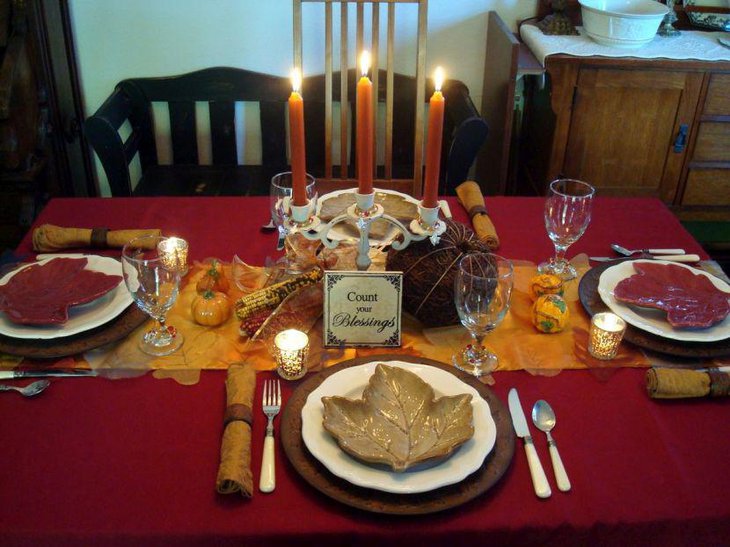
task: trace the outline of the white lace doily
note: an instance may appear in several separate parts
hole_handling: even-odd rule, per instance
[[[546,36],[535,25],[523,25],[520,30],[520,36],[543,66],[546,56],[554,54],[564,54],[578,56],[590,56],[683,59],[690,59],[708,61],[730,61],[730,49],[721,45],[717,39],[721,37],[728,37],[728,32],[682,31],[678,37],[664,37],[657,35],[650,43],[635,49],[616,48],[599,44],[583,33],[582,27],[576,27],[582,35],[576,36]]]

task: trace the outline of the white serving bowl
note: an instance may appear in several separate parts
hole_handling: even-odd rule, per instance
[[[628,48],[638,48],[648,43],[653,39],[662,20],[669,11],[667,6],[654,0],[580,0],[584,31],[595,41],[601,44],[615,47]]]

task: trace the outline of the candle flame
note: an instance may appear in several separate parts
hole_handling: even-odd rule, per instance
[[[435,91],[441,91],[442,86],[444,79],[444,73],[443,68],[439,66],[435,69],[434,76],[434,81]]]
[[[370,54],[366,49],[361,53],[360,61],[362,76],[366,76],[370,68],[371,64],[371,59]]]
[[[302,76],[300,68],[293,68],[291,74],[291,79],[293,92],[300,92],[301,88],[302,80]]]

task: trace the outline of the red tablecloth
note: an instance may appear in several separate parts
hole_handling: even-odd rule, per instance
[[[257,491],[252,501],[217,495],[214,488],[224,405],[224,372],[206,371],[197,385],[188,387],[147,377],[128,380],[60,379],[38,398],[26,400],[12,393],[0,395],[0,545],[27,544],[201,544],[272,545],[286,542],[300,544],[465,544],[490,543],[667,545],[728,544],[730,536],[730,464],[730,405],[727,400],[654,401],[644,393],[644,370],[622,369],[605,379],[589,371],[564,372],[553,378],[535,377],[523,372],[497,373],[494,391],[505,402],[509,387],[518,387],[525,408],[541,397],[552,403],[558,417],[555,435],[574,488],[567,495],[556,490],[544,436],[533,429],[537,449],[554,490],[551,499],[539,500],[533,493],[525,456],[519,442],[511,467],[495,488],[464,506],[439,514],[421,517],[395,517],[364,513],[338,504],[308,486],[291,467],[280,449],[276,449],[277,491],[267,496]],[[275,235],[258,232],[268,215],[266,198],[200,198],[118,199],[56,199],[44,210],[39,221],[75,226],[158,227],[189,239],[193,258],[217,257],[229,260],[234,253],[255,264],[274,252]],[[631,247],[684,247],[689,253],[702,251],[664,206],[656,200],[597,199],[588,233],[570,249],[570,253],[608,254],[611,241]],[[504,256],[539,261],[553,251],[542,226],[542,199],[496,197],[486,202],[500,235]],[[254,475],[258,478],[265,421],[256,414],[253,451]],[[458,203],[451,202],[456,218],[465,218]],[[284,384],[284,400],[296,384]],[[31,252],[28,238],[18,251]]]

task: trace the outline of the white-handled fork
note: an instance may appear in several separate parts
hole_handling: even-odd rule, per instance
[[[262,409],[268,420],[265,437],[259,486],[260,491],[267,493],[272,492],[275,488],[275,483],[274,430],[273,421],[275,417],[279,412],[281,407],[281,393],[279,380],[266,380],[264,386],[262,400]]]

